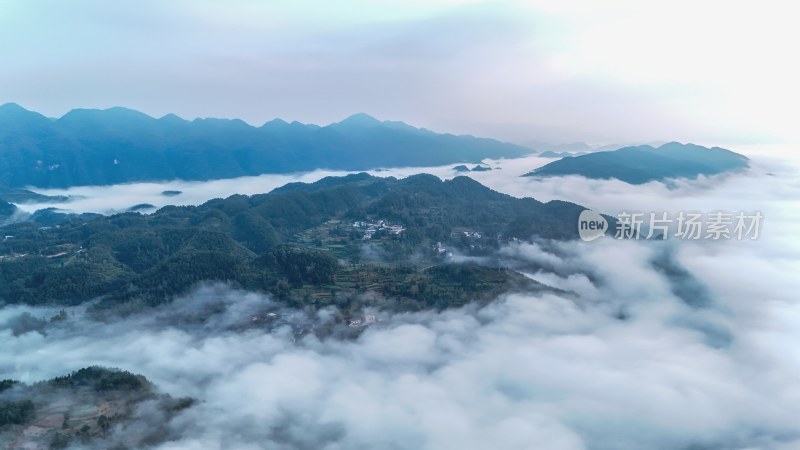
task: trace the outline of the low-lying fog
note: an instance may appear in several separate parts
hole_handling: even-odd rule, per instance
[[[520,177],[525,174],[556,159],[533,156],[513,159],[485,160],[481,166],[490,167],[492,171],[460,172],[453,169],[460,164],[422,168],[391,168],[368,171],[372,175],[385,177],[392,176],[400,178],[419,173],[429,173],[445,179],[466,175],[493,189],[518,197],[533,197],[541,201],[558,200],[571,201],[605,213],[615,214],[621,209],[645,211],[705,209],[709,196],[714,198],[713,208],[741,210],[741,196],[779,198],[783,195],[782,188],[796,188],[800,183],[795,164],[786,165],[788,160],[757,154],[751,156],[751,168],[743,173],[704,177],[694,180],[674,180],[669,187],[663,183],[653,182],[640,186],[632,186],[618,180],[591,180],[580,177],[556,177],[544,178]],[[311,183],[327,176],[342,176],[352,172],[318,170],[306,173],[255,176],[202,182],[172,181],[124,184],[105,186],[84,186],[65,189],[41,189],[33,187],[29,189],[42,194],[70,197],[70,201],[62,203],[28,203],[16,205],[22,210],[29,213],[46,208],[56,208],[67,212],[112,214],[126,211],[137,205],[153,205],[152,209],[141,209],[145,214],[167,205],[198,205],[214,198],[223,198],[236,194],[251,195],[265,193],[291,182]],[[782,183],[769,183],[778,189],[766,192],[762,189],[753,190],[751,184],[762,184],[766,176],[779,178]],[[470,169],[476,164],[464,164]],[[642,190],[650,194],[642,196]]]
[[[532,157],[514,161],[486,161],[495,170],[468,174],[484,184],[516,196],[569,200],[603,211],[761,211],[765,218],[759,240],[683,241],[671,238],[664,242],[621,241],[605,237],[596,241],[519,243],[500,250],[507,264],[537,279],[575,294],[570,296],[503,295],[487,307],[387,316],[356,339],[296,337],[290,327],[238,329],[257,310],[274,306],[269,298],[220,286],[205,286],[152,314],[100,324],[77,312],[64,324],[40,332],[14,333],[15,320],[25,311],[41,317],[51,312],[15,306],[0,310],[0,376],[32,382],[94,364],[118,367],[145,375],[167,393],[194,396],[202,401],[172,424],[181,439],[161,445],[163,449],[297,448],[310,449],[518,449],[522,448],[627,450],[656,449],[792,449],[800,447],[800,345],[800,283],[796,275],[800,272],[800,173],[795,165],[761,158],[745,173],[680,182],[670,190],[660,183],[632,186],[616,181],[595,181],[574,177],[537,180],[518,176],[549,161]],[[320,171],[298,177],[269,176],[201,183],[140,184],[43,192],[86,196],[66,206],[77,211],[121,210],[138,203],[194,204],[235,193],[261,193],[293,180],[311,181],[333,173]],[[226,306],[201,325],[189,319],[205,310],[210,302]],[[300,318],[320,326],[331,323],[332,311]],[[391,169],[376,174],[405,176],[420,169]],[[455,174],[451,166],[427,171],[446,178]],[[183,195],[169,198],[159,195],[164,190],[183,190]]]

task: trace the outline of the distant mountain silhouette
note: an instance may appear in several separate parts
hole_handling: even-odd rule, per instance
[[[7,186],[0,185],[0,201],[5,201],[19,204],[24,203],[50,202],[52,203],[65,202],[70,199],[66,196],[52,196],[39,194],[28,190],[16,188],[11,188]]]
[[[482,172],[494,170],[491,167],[483,166],[479,164],[475,166],[471,169],[464,165],[459,165],[451,168],[457,172]]]
[[[578,156],[586,154],[586,152],[580,152],[574,153],[568,152],[564,152],[544,151],[536,156],[543,158],[560,158]]]
[[[13,104],[0,105],[0,185],[14,186],[62,187],[173,179],[205,180],[271,173],[286,173],[324,168],[342,170],[364,170],[381,167],[441,165],[451,163],[477,163],[486,158],[513,157],[534,153],[531,149],[490,139],[436,133],[400,122],[380,121],[366,114],[355,114],[340,122],[323,127],[275,119],[257,128],[237,119],[198,119],[187,121],[172,114],[156,119],[137,111],[117,107],[104,110],[76,109],[57,119],[51,119]]]
[[[640,184],[656,180],[663,180],[671,178],[694,178],[700,175],[711,175],[744,168],[748,166],[748,159],[742,155],[719,147],[708,148],[696,145],[671,142],[656,148],[648,145],[624,148],[613,151],[598,152],[560,159],[532,171],[525,176],[549,176],[580,175],[588,178],[603,179],[615,178],[633,184]]]

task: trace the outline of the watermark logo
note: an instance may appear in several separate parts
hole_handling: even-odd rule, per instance
[[[592,241],[600,237],[604,236],[608,228],[608,222],[603,216],[596,212],[591,210],[585,210],[580,213],[578,224],[578,230],[580,238],[584,241]]]
[[[617,239],[626,239],[665,240],[671,237],[683,240],[721,240],[726,239],[747,240],[755,240],[759,238],[764,217],[760,211],[750,212],[741,211],[737,213],[718,211],[706,213],[680,211],[676,215],[665,212],[652,212],[648,213],[623,211],[617,215],[613,237]],[[609,227],[607,221],[599,214],[591,210],[584,210],[579,217],[578,229],[580,238],[585,241],[591,241],[605,235]]]

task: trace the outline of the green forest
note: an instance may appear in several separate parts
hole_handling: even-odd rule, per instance
[[[573,239],[581,206],[559,201],[544,203],[529,198],[519,199],[492,190],[464,176],[445,181],[430,175],[418,175],[399,180],[361,174],[329,178],[311,184],[293,183],[266,194],[215,199],[197,207],[165,207],[150,216],[132,212],[107,217],[56,214],[48,226],[30,221],[3,227],[3,235],[11,236],[0,243],[0,302],[39,305],[74,305],[100,298],[97,308],[113,308],[123,303],[145,306],[164,303],[202,281],[217,281],[252,290],[271,293],[295,306],[333,304],[347,308],[355,295],[369,291],[379,292],[401,310],[458,305],[521,282],[514,273],[495,267],[465,266],[449,270],[447,254],[488,255],[509,240],[532,238]],[[395,233],[385,227],[364,238],[365,231],[354,226],[353,222],[379,221],[403,228]],[[436,245],[449,251],[434,251]]]

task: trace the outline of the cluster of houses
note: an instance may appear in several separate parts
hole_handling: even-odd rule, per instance
[[[391,224],[384,220],[379,220],[375,222],[359,221],[354,222],[353,227],[364,231],[362,238],[362,240],[370,240],[378,231],[385,230],[389,233],[397,236],[406,230],[402,225],[395,224]]]
[[[363,321],[360,319],[352,319],[349,323],[349,327],[354,327],[368,326],[373,324],[377,322],[376,316],[372,315],[366,315]]]
[[[437,243],[433,245],[432,249],[437,255],[442,256],[451,257],[453,256],[452,252],[449,252],[446,246],[440,242],[435,242]]]
[[[282,327],[287,326],[291,327],[294,335],[301,335],[313,331],[314,325],[313,321],[303,314],[270,312],[262,315],[252,315],[249,320],[254,323],[265,323],[270,325],[270,330],[273,334]],[[353,328],[369,326],[381,321],[374,315],[368,314],[358,318],[350,319],[347,323],[349,327]]]
[[[60,258],[66,256],[85,252],[85,249],[81,246],[76,246],[72,244],[63,244],[54,247],[48,248],[49,251],[55,251],[55,253],[47,254],[40,253],[32,256],[44,257],[50,259]],[[0,255],[0,261],[9,260],[29,256],[29,253],[13,253],[5,255]],[[14,236],[6,236],[4,242],[10,238]]]

